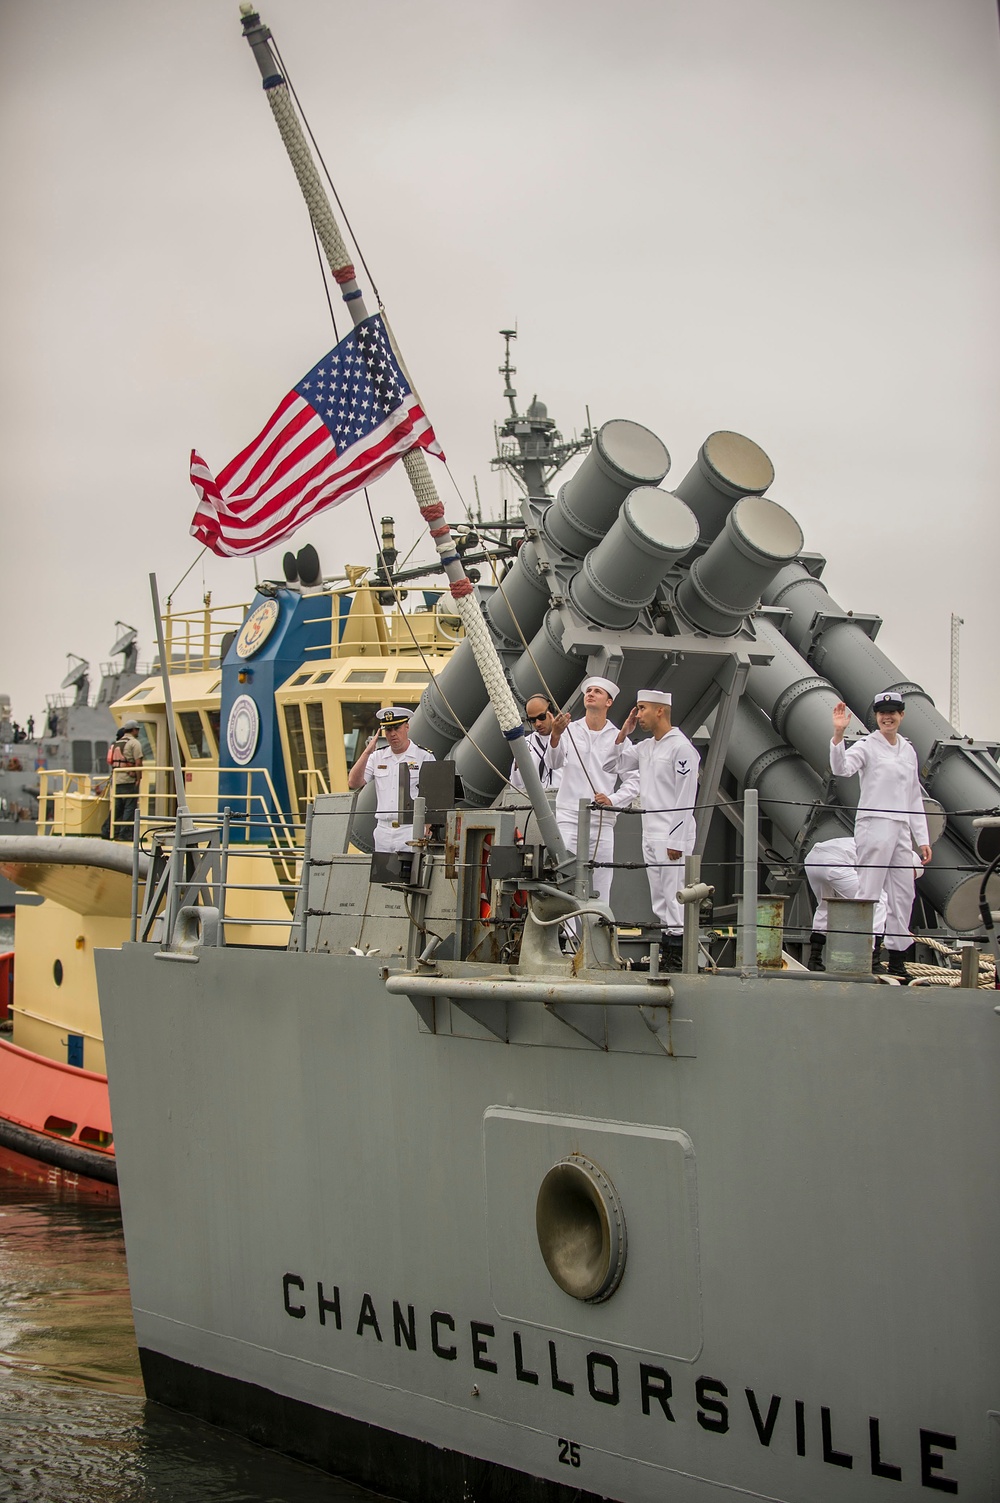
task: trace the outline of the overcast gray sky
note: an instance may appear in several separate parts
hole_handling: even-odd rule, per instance
[[[776,465],[772,494],[798,517],[810,549],[828,556],[827,583],[844,606],[885,615],[880,645],[948,711],[950,612],[962,614],[962,730],[1000,737],[998,525],[1000,342],[998,168],[1000,45],[995,0],[509,0],[370,0],[361,11],[330,0],[268,0],[262,5],[376,278],[402,349],[464,494],[499,495],[489,463],[501,400],[499,327],[518,323],[517,386],[525,403],[536,390],[565,431],[620,416],[648,424],[667,444],[679,480],[710,430],[733,427],[760,442]],[[22,721],[62,679],[68,650],[101,662],[122,620],[138,625],[146,658],[153,640],[147,573],[156,570],[164,596],[196,557],[187,455],[196,446],[216,471],[256,433],[278,401],[333,342],[308,222],[240,30],[236,0],[6,0],[0,9],[3,156],[0,683]],[[373,557],[364,502],[331,511],[297,537],[317,543],[327,572]],[[206,557],[176,596],[179,607],[250,599],[253,564]],[[420,530],[405,480],[396,473],[374,489],[375,516],[393,511],[404,550]],[[261,556],[261,575],[280,573],[280,552]]]

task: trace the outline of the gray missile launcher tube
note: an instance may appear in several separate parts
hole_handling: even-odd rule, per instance
[[[738,707],[726,765],[743,786],[757,787],[761,808],[794,847],[798,847],[811,807],[824,801],[824,782],[799,753],[779,737],[758,706],[745,696]],[[934,859],[918,879],[916,892],[930,902],[952,928],[968,932],[978,927],[978,892],[981,876],[964,850],[945,833],[934,843]],[[851,832],[831,808],[818,813],[807,842],[800,847],[802,856],[820,841],[843,837]],[[992,903],[1000,902],[1000,880],[990,887]]]
[[[745,496],[761,495],[773,483],[774,469],[766,453],[755,443],[743,435],[727,431],[718,431],[709,435],[702,446],[695,464],[681,482],[674,487],[674,493],[690,507],[698,520],[701,546],[706,547],[719,535],[735,502]]]
[[[736,709],[727,765],[743,787],[755,787],[758,791],[760,809],[794,847],[798,847],[812,808],[824,803],[824,781],[799,753],[780,737],[759,707],[744,695]],[[819,814],[810,834],[809,844],[850,834],[848,825],[829,809]]]
[[[587,552],[589,530],[595,530],[595,540],[603,537],[612,525],[626,495],[637,486],[659,482],[669,469],[670,457],[662,442],[645,427],[625,420],[612,420],[601,427],[585,460],[547,508],[543,517],[543,530],[548,531],[549,519],[559,512],[554,524],[555,533],[574,543],[569,550],[575,557]],[[425,691],[411,723],[411,737],[437,757],[445,756],[488,705],[488,695],[468,641],[458,646],[437,678]],[[515,646],[531,641],[542,625],[550,591],[540,588],[540,566],[534,549],[525,560],[523,547],[510,577],[510,589],[504,579],[503,598],[491,597],[489,615],[490,629]],[[585,546],[575,547],[581,538]]]
[[[524,702],[536,693],[551,697],[557,707],[570,698],[585,671],[585,660],[563,650],[559,637],[558,614],[551,610],[540,629],[511,671],[510,678],[516,695]],[[468,733],[451,752],[467,798],[473,804],[488,808],[503,787],[511,765],[511,752],[491,705],[486,705]]]
[[[529,540],[523,543],[510,567],[500,580],[497,588],[484,606],[484,615],[492,631],[505,646],[523,648],[522,632],[527,640],[540,623],[549,604],[551,588],[534,543]]]
[[[608,628],[628,629],[636,623],[640,610],[651,603],[658,585],[672,566],[688,554],[698,541],[699,529],[693,511],[679,498],[655,487],[639,487],[626,496],[616,520],[602,541],[587,554],[581,568],[570,582],[570,597],[579,613]]]
[[[735,633],[777,572],[800,553],[803,543],[801,528],[789,512],[772,500],[758,496],[745,496],[732,507],[721,529],[705,553],[696,559],[678,588],[675,602],[678,613],[697,630],[720,636]]]
[[[697,522],[687,505],[670,493],[653,487],[639,487],[630,492],[602,541],[590,551],[569,585],[574,606],[586,619],[608,626],[633,626],[641,609],[650,604],[668,568],[689,552],[697,540]],[[525,703],[533,694],[544,694],[560,707],[578,685],[585,668],[584,661],[561,648],[558,614],[550,612],[538,633],[509,674],[515,691]],[[469,801],[489,805],[500,791],[511,757],[492,708],[487,706],[453,754]]]
[[[775,734],[797,751],[822,779],[829,775],[829,748],[832,735],[832,708],[844,695],[810,666],[767,617],[758,617],[754,622],[760,644],[773,655],[770,664],[750,668],[745,693],[770,718]],[[919,889],[952,928],[967,931],[978,927],[978,887],[982,875],[970,853],[947,832],[934,844],[932,861],[919,880]],[[859,795],[858,778],[835,779],[839,800],[849,809],[857,806]],[[734,772],[740,755],[738,730],[732,738],[727,764]],[[994,900],[1000,901],[1000,880],[992,892]]]
[[[993,808],[1000,804],[1000,769],[983,753],[963,747],[959,734],[933,704],[923,687],[909,681],[871,639],[862,624],[849,616],[830,596],[825,585],[798,562],[783,570],[764,592],[765,603],[789,609],[789,636],[812,663],[842,689],[843,697],[868,717],[874,694],[886,689],[900,689],[907,703],[903,732],[914,744],[922,767],[930,760],[935,744],[954,745],[935,763],[926,780],[927,790],[948,810],[950,827],[973,851],[978,851],[980,833],[973,825],[973,816],[956,814],[956,810]]]
[[[670,468],[670,456],[662,441],[648,429],[628,420],[619,419],[606,422],[598,432],[586,459],[574,475],[560,487],[555,500],[543,516],[542,527],[546,537],[563,553],[580,559],[605,537],[627,495],[638,487],[658,485]]]
[[[773,620],[759,615],[753,622],[759,645],[772,656],[769,664],[751,666],[745,692],[769,718],[777,735],[797,750],[822,779],[829,775],[829,750],[832,733],[832,710],[843,696],[827,679],[819,675],[785,638]],[[857,804],[857,779],[838,780],[838,792],[849,806]]]
[[[740,498],[718,536],[681,583],[674,606],[683,622],[708,635],[728,636],[741,627],[747,613],[757,604],[762,588],[802,549],[802,533],[795,519],[776,502],[755,495]],[[571,597],[578,610],[583,602],[594,598],[602,609],[625,593],[626,569],[634,565],[635,550],[642,548],[642,537],[631,515],[595,547],[571,585]],[[547,693],[560,705],[583,676],[584,663],[564,653],[558,633],[558,613],[553,612],[531,647],[515,665],[510,676],[516,691],[525,699],[532,693]],[[469,737],[453,752],[469,799],[488,804],[503,785],[485,758],[504,770],[510,765],[495,718],[488,707],[476,722]],[[684,502],[684,513],[663,508],[662,538],[656,545],[664,572],[681,554],[665,559],[665,543],[672,538],[680,549],[682,526],[693,536],[695,522]],[[711,680],[718,664],[705,658],[703,672],[686,684],[685,699],[676,701],[678,721]],[[670,650],[670,637],[660,639],[664,654]],[[607,547],[614,539],[621,543],[620,549]],[[757,445],[741,440],[758,454]],[[621,508],[630,510],[631,495]],[[603,575],[597,576],[595,560]]]

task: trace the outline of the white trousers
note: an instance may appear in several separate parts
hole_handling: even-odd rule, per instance
[[[684,884],[685,858],[683,854],[675,861],[668,859],[666,839],[651,840],[644,837],[642,843],[643,857],[646,867],[652,907],[655,918],[666,933],[683,935],[683,909],[677,898],[677,893]]]
[[[915,890],[912,841],[909,825],[905,820],[895,820],[877,816],[856,819],[855,836],[858,864],[858,899],[877,903],[884,888],[886,906],[885,949],[900,951],[908,949],[912,941],[909,925]]]
[[[596,808],[591,814],[590,860],[602,863],[612,863],[614,855],[614,818],[605,813],[604,818]],[[592,887],[596,889],[598,900],[609,905],[614,872],[611,864],[595,866],[590,873]],[[569,852],[575,855],[578,829],[576,821],[557,820],[558,827]]]
[[[395,828],[389,823],[377,823],[374,830],[374,851],[379,852],[405,852],[411,849],[408,844],[413,838],[413,828],[412,824]]]
[[[828,899],[833,898],[856,900],[861,896],[858,889],[858,872],[853,866],[833,863],[811,865],[807,857],[806,873],[817,902],[812,927],[814,932],[827,933],[829,920]],[[873,911],[873,933],[884,934],[886,919],[885,894],[880,892],[878,901]]]

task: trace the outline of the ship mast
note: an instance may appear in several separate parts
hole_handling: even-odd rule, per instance
[[[540,834],[556,865],[555,881],[568,886],[573,880],[577,863],[567,850],[543,790],[536,765],[525,742],[523,722],[449,526],[423,451],[415,447],[401,459],[417,504],[435,542],[457,614],[461,620],[501,728],[513,754],[535,814]],[[293,104],[289,89],[270,45],[271,34],[251,4],[240,4],[244,35],[255,56],[272,113],[309,210],[316,235],[356,327],[369,316],[353,264],[320,178]]]
[[[576,454],[589,448],[593,437],[588,423],[581,437],[564,440],[553,419],[549,417],[546,405],[534,395],[525,415],[518,414],[516,399],[517,393],[511,381],[517,370],[511,363],[511,341],[518,336],[515,329],[504,329],[499,331],[505,342],[504,364],[498,369],[505,381],[504,396],[510,406],[510,416],[495,429],[497,456],[490,462],[493,468],[507,470],[530,499],[541,500],[552,499],[548,481]]]

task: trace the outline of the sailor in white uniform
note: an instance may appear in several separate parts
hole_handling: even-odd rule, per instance
[[[804,868],[809,885],[817,901],[813,918],[808,969],[815,971],[824,970],[822,956],[829,924],[828,900],[832,898],[858,899],[858,860],[855,838],[845,836],[815,843],[805,857]],[[873,913],[873,930],[878,943],[884,935],[886,919],[885,891],[880,894]]]
[[[372,781],[376,784],[377,802],[374,848],[377,852],[404,852],[413,838],[412,805],[418,791],[419,769],[423,763],[435,760],[432,754],[410,741],[408,726],[413,711],[406,707],[392,706],[381,709],[376,715],[379,728],[351,769],[348,778],[348,788],[355,790]],[[379,749],[378,744],[383,734],[388,745]]]
[[[548,791],[557,789],[561,781],[562,769],[553,769],[549,760],[550,740],[555,716],[551,701],[545,695],[532,695],[525,703],[525,718],[530,728],[524,739],[537,765],[543,790]],[[525,791],[525,785],[515,762],[510,775],[511,786],[520,791]]]
[[[641,690],[637,702],[618,735],[615,750],[617,771],[624,777],[637,772],[642,813],[642,846],[654,915],[663,929],[664,958],[669,969],[680,969],[683,914],[677,895],[684,881],[684,857],[694,852],[697,834],[695,813],[700,755],[688,738],[671,723],[671,694],[657,690]],[[628,738],[638,724],[649,736],[635,745]]]
[[[887,901],[885,947],[889,954],[889,972],[906,981],[904,955],[911,947],[910,918],[914,897],[914,869],[910,855],[915,844],[924,865],[932,859],[915,749],[898,731],[904,712],[903,695],[893,690],[876,694],[873,705],[878,729],[848,748],[842,743],[852,715],[843,701],[834,706],[830,764],[834,776],[860,775],[860,797],[855,824],[858,871],[858,899],[876,902],[884,887]]]
[[[570,724],[569,714],[561,714],[554,719],[548,756],[553,772],[562,772],[556,799],[556,820],[568,850],[576,855],[580,799],[591,799],[598,807],[591,819],[590,860],[598,864],[592,870],[592,884],[600,901],[609,903],[613,872],[615,811],[631,805],[638,791],[638,774],[630,772],[616,790],[617,775],[604,767],[612,756],[618,728],[608,720],[608,712],[618,692],[618,686],[607,678],[592,676],[583,682],[584,717]]]

